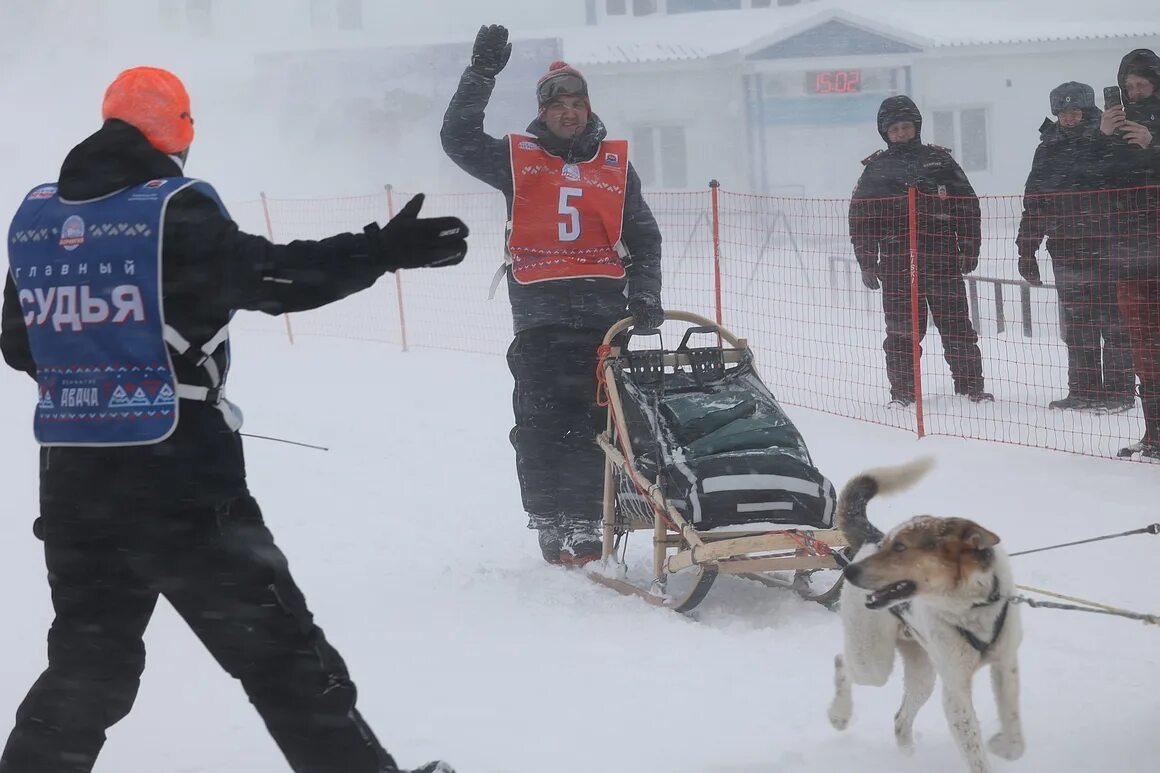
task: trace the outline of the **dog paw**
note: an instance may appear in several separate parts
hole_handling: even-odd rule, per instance
[[[852,712],[850,705],[841,705],[839,701],[835,701],[831,706],[828,712],[828,718],[833,728],[840,731],[845,730],[849,725]]]
[[[1022,737],[1010,736],[1004,733],[1000,732],[991,737],[988,743],[988,749],[997,756],[1003,759],[1012,761],[1018,759],[1023,755],[1025,747]]]
[[[901,728],[896,722],[895,731],[895,737],[897,746],[900,752],[906,756],[910,756],[914,754],[916,743],[913,727]]]

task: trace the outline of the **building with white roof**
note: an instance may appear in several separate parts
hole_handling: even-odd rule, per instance
[[[532,76],[546,69],[548,56],[561,55],[589,77],[593,105],[613,134],[632,140],[634,162],[648,188],[701,188],[714,178],[733,190],[813,196],[848,196],[860,169],[859,160],[883,145],[874,126],[877,106],[886,95],[910,93],[924,113],[924,140],[951,147],[980,193],[1021,192],[1052,88],[1067,79],[1087,82],[1097,91],[1113,82],[1120,57],[1132,48],[1160,46],[1160,17],[1155,0],[1116,0],[1110,3],[1061,0],[440,0],[410,7],[405,16],[393,0],[94,0],[77,7],[65,0],[0,5],[0,22],[23,33],[8,38],[9,57],[30,67],[48,68],[60,54],[37,43],[66,17],[70,36],[107,52],[90,67],[70,74],[70,88],[98,88],[116,67],[146,59],[187,72],[209,124],[222,83],[255,113],[294,133],[323,162],[332,154],[365,155],[365,147],[391,147],[391,166],[378,174],[391,180],[424,173],[440,188],[471,184],[442,158],[436,133],[479,22],[506,23],[523,58],[502,75],[487,123],[493,133],[522,130],[534,111]],[[257,62],[253,82],[237,78],[242,62]],[[13,80],[8,91],[33,88]],[[434,173],[431,156],[441,157]]]
[[[878,103],[891,94],[908,93],[924,114],[923,140],[950,147],[980,193],[1017,193],[1022,190],[1052,87],[1071,79],[1091,84],[1099,96],[1102,86],[1114,83],[1119,60],[1130,49],[1160,45],[1160,17],[1153,2],[1122,0],[1112,4],[1069,3],[1058,0],[888,0],[824,1],[777,7],[633,17],[561,33],[565,57],[589,76],[594,105],[610,128],[635,140],[634,160],[649,185],[663,188],[704,186],[711,177],[734,189],[789,195],[848,195],[860,171],[859,159],[882,146],[875,124]]]

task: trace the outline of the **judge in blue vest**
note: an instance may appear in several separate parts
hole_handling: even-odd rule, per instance
[[[239,681],[295,772],[380,773],[399,770],[355,708],[356,691],[342,659],[316,624],[247,487],[237,411],[224,396],[230,361],[228,324],[236,309],[279,314],[316,308],[368,287],[389,270],[458,264],[466,253],[467,228],[456,218],[420,219],[418,196],[384,227],[282,246],[239,231],[211,186],[182,175],[195,127],[186,91],[175,75],[151,67],[122,72],[105,93],[102,128],[68,154],[57,181],[34,187],[18,210],[8,235],[10,270],[5,284],[0,347],[8,364],[33,376],[38,386],[34,428],[41,450],[41,512],[36,532],[44,540],[55,618],[48,635],[48,667],[23,701],[0,761],[0,773],[85,773],[92,769],[109,727],[129,713],[146,660],[142,638],[160,595],[167,599],[223,667]],[[437,761],[421,771],[451,771]]]

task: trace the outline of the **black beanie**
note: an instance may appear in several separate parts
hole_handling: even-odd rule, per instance
[[[898,95],[886,98],[881,104],[877,116],[877,124],[879,132],[884,141],[889,142],[887,131],[890,126],[896,123],[908,121],[915,125],[916,133],[915,140],[921,140],[922,117],[916,105],[911,98],[905,95]]]

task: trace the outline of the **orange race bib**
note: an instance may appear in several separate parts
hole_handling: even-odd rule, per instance
[[[594,158],[574,165],[543,150],[533,138],[520,135],[509,135],[514,191],[508,248],[513,278],[521,284],[572,278],[624,278],[621,241],[628,161],[628,142],[621,140],[604,140]]]

